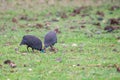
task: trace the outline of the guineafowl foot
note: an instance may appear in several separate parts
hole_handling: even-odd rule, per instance
[[[27,50],[29,53],[29,46],[27,46]]]

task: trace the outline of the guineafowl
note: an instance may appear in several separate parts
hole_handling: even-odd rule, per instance
[[[53,47],[55,43],[57,43],[57,39],[56,32],[55,31],[51,31],[47,33],[44,38],[44,49],[45,49],[50,46],[53,51],[54,49]]]
[[[38,38],[36,36],[30,35],[26,35],[24,36],[23,37],[23,38],[20,44],[21,45],[27,45],[27,50],[29,51],[28,47],[29,48],[30,46],[32,49],[33,52],[35,50],[33,49],[38,50],[42,52],[44,52],[44,50],[42,48],[42,41]]]

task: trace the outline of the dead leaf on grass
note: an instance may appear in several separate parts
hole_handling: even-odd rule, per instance
[[[103,29],[106,30],[108,32],[112,32],[112,31],[120,29],[120,26],[107,26]]]
[[[104,13],[101,11],[97,11],[96,14],[102,17],[104,17]]]
[[[52,48],[54,49],[49,48],[49,51],[56,53],[58,50],[57,48]]]
[[[62,62],[62,58],[56,58],[57,63],[58,62]]]
[[[55,28],[54,31],[59,34],[60,33],[62,32],[58,29],[60,28]]]
[[[113,24],[119,25],[119,20],[115,18],[110,18],[112,19],[109,19],[110,24],[113,25],[111,24],[115,25]]]
[[[17,31],[17,27],[12,27],[11,30],[13,31]]]
[[[14,23],[18,23],[18,22],[17,18],[13,17],[15,18],[12,18],[12,22]]]
[[[40,23],[38,23],[34,26],[37,28],[43,28],[43,25]]]
[[[117,70],[117,72],[120,72],[120,67],[116,68]]]
[[[11,68],[15,68],[16,66],[16,64],[10,60],[6,60],[5,59],[4,64],[8,64]]]
[[[61,16],[61,18],[67,18],[68,17],[66,13],[62,13]]]
[[[109,10],[113,11],[119,9],[120,9],[120,7],[116,5],[112,6]]]

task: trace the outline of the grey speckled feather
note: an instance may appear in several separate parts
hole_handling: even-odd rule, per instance
[[[24,36],[23,37],[23,38],[20,44],[21,45],[27,45],[27,51],[29,47],[31,47],[33,51],[35,49],[41,51],[42,49],[42,43],[40,39],[35,36],[31,35],[26,35]]]
[[[53,46],[56,42],[57,44],[57,39],[56,32],[52,31],[51,31],[47,33],[44,38],[44,42],[45,48],[50,47],[48,46]]]

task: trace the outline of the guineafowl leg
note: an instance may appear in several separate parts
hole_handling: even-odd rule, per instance
[[[34,51],[34,49],[32,48],[33,53]]]
[[[55,51],[54,50],[54,48],[51,44],[50,48],[51,46],[51,50]]]
[[[49,47],[51,47],[51,51],[55,52],[56,54],[57,50],[55,47],[51,46]]]
[[[27,50],[29,53],[29,48],[28,50],[29,46],[27,46]]]

